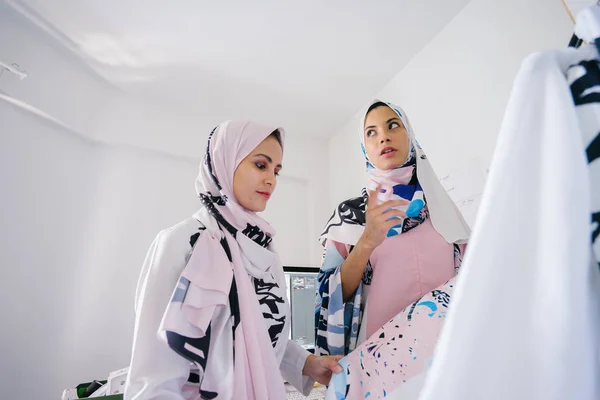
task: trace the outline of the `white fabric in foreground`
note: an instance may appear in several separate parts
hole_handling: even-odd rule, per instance
[[[488,183],[448,317],[420,400],[510,400],[528,399],[561,400],[565,399],[600,400],[600,272],[591,258],[590,239],[590,188],[586,159],[579,126],[565,72],[569,65],[596,57],[596,49],[589,47],[535,54],[525,60],[516,79],[499,137]]]

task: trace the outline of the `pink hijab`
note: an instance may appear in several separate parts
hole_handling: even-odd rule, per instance
[[[277,129],[280,133],[283,143],[285,136],[283,129],[264,126],[250,121],[226,121],[214,129],[209,136],[207,151],[200,170],[196,183],[196,191],[200,196],[205,195],[219,197],[225,201],[225,206],[217,205],[218,210],[225,220],[238,229],[245,229],[247,224],[258,226],[267,236],[274,236],[275,232],[271,225],[256,213],[247,210],[238,204],[233,192],[233,178],[235,170],[242,160],[247,156],[267,137]]]

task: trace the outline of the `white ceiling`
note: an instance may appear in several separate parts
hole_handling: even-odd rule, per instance
[[[375,2],[330,0],[260,1],[142,0],[5,0],[8,5],[42,30],[98,75],[119,89],[156,100],[191,113],[210,115],[212,119],[249,118],[281,125],[291,132],[323,136],[330,136],[348,120],[388,82],[467,4],[470,0],[390,0]]]

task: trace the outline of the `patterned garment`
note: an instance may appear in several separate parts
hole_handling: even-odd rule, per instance
[[[342,228],[348,225],[355,226],[362,230],[366,222],[366,208],[368,197],[367,189],[363,188],[361,192],[361,196],[344,201],[339,205],[330,218],[325,229],[321,235],[321,243],[324,247],[327,237],[336,234],[335,230]],[[422,223],[429,215],[426,205],[420,209],[418,216],[405,218],[400,231],[406,232]],[[404,186],[412,186],[413,194],[420,186],[416,178],[416,169],[414,176],[409,185],[401,185]],[[388,234],[388,237],[395,236],[392,234]]]
[[[315,314],[316,344],[317,353],[323,355],[347,355],[357,347],[359,332],[364,322],[363,317],[365,310],[365,301],[363,293],[370,284],[373,277],[373,269],[369,263],[366,268],[361,281],[353,298],[344,303],[342,297],[342,291],[340,273],[340,269],[344,259],[335,245],[329,245],[318,277]],[[454,244],[454,270],[457,275],[461,265],[466,244]],[[427,218],[427,209],[423,210],[423,219]]]
[[[260,279],[249,273],[249,277],[252,282],[256,296],[257,296],[264,321],[267,326],[273,347],[275,347],[285,324],[286,315],[284,311],[286,303],[283,291],[283,285],[277,282],[276,277],[271,273],[261,275]],[[231,225],[221,214],[215,204],[219,204],[218,198],[210,197],[200,193],[200,198],[203,205],[223,228],[227,229],[234,237],[239,234],[236,228]],[[261,230],[258,226],[253,226],[248,223],[245,229],[241,233],[263,248],[267,248],[272,241],[272,237]],[[229,254],[230,252],[225,243],[221,242],[224,246],[225,251]],[[235,302],[235,308],[239,310],[239,305],[236,297]],[[232,285],[235,286],[235,278]]]
[[[352,399],[382,399],[402,384],[428,368],[431,363],[436,343],[447,313],[456,278],[453,279],[419,299],[392,319],[340,362],[345,371],[333,377],[329,391],[335,394],[335,400]]]
[[[316,307],[315,313],[316,347],[318,353],[324,355],[346,355],[355,348],[364,310],[364,303],[362,297],[363,285],[370,285],[373,274],[372,265],[368,263],[363,274],[362,282],[359,286],[353,299],[343,304],[341,288],[340,268],[345,258],[340,253],[334,244],[326,247],[322,266],[317,279]],[[418,226],[429,217],[428,208],[424,207],[417,218],[407,218],[402,228],[402,232],[407,232]],[[338,331],[329,319],[344,307],[344,332]],[[330,279],[334,279],[336,283],[332,291],[331,288]],[[345,203],[356,202],[356,198]],[[362,204],[366,202],[366,192]],[[352,251],[353,245],[349,249]]]
[[[589,168],[589,175],[591,186],[591,233],[592,247],[596,262],[600,268],[600,216],[600,69],[598,60],[585,60],[569,67],[566,74],[575,105],[575,109],[579,120],[583,143]]]
[[[252,278],[255,293],[258,299],[264,321],[267,326],[272,345],[275,347],[285,326],[286,315],[282,311],[285,307],[285,301],[281,293],[281,289],[272,274],[262,279]]]
[[[403,165],[398,168],[387,171],[378,170],[373,167],[368,169],[369,177],[369,181],[366,188],[370,191],[379,191],[377,197],[380,202],[392,200],[405,200],[410,202],[407,205],[394,207],[406,213],[407,218],[400,219],[398,224],[388,230],[387,237],[395,236],[404,232],[404,226],[418,219],[426,203],[422,188],[418,180],[416,172],[416,158],[414,146],[409,136],[409,146],[410,150],[406,160]],[[363,145],[363,153],[368,160],[368,158]]]
[[[220,346],[214,342],[221,338],[213,337],[212,325],[220,326],[224,324],[223,320],[231,320],[230,328],[233,340],[240,320],[240,308],[236,282],[233,277],[228,295],[228,308],[227,312],[212,317],[203,336],[195,338],[172,331],[165,331],[165,338],[170,348],[193,364],[189,379],[183,390],[184,394],[189,394],[189,398],[195,398],[199,392],[202,399],[214,399],[220,394],[216,391],[205,390],[208,382],[204,382],[205,387],[201,387],[207,368],[207,362],[212,348]],[[260,279],[249,276],[253,284],[255,292],[259,302],[265,325],[266,324],[273,347],[277,344],[285,325],[285,300],[276,294],[280,289],[273,275]],[[195,288],[190,288],[191,281],[182,276],[172,297],[170,305],[165,314],[165,321],[176,320],[180,314],[180,308],[188,294],[197,293]],[[195,244],[207,228],[199,224],[198,232],[192,235],[189,240],[190,248],[188,258],[190,257]]]

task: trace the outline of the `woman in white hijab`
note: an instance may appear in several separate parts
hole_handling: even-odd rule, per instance
[[[285,399],[284,379],[307,395],[316,380],[327,385],[332,372],[341,371],[336,357],[318,357],[310,354],[288,338],[290,327],[289,307],[287,303],[283,270],[272,243],[275,232],[257,213],[264,210],[277,184],[277,176],[282,166],[284,131],[247,121],[229,121],[220,125],[211,133],[196,185],[203,206],[193,217],[159,233],[149,251],[141,273],[136,295],[136,319],[132,360],[125,393],[125,399],[229,399],[280,400]]]
[[[421,371],[434,347],[450,296],[452,280],[458,271],[470,232],[469,227],[439,182],[423,150],[417,142],[408,118],[401,108],[392,104],[374,100],[364,114],[359,134],[362,151],[365,157],[369,180],[361,196],[342,202],[334,212],[321,237],[325,252],[319,279],[315,316],[316,320],[316,345],[318,354],[343,355],[350,354],[350,381],[367,394],[367,387],[375,387],[384,394],[383,385],[399,379],[405,380]],[[411,321],[421,313],[421,306],[427,308],[436,324],[408,324],[410,331],[395,332],[408,326],[396,320]],[[346,378],[336,383],[336,390],[340,396],[346,393]],[[374,354],[373,366],[367,358],[352,360],[355,350],[363,355]],[[366,368],[365,379],[356,380],[358,370]],[[348,359],[341,363],[348,373]],[[383,377],[375,383],[369,376]],[[399,336],[392,340],[389,335]],[[391,365],[398,360],[400,365]]]

